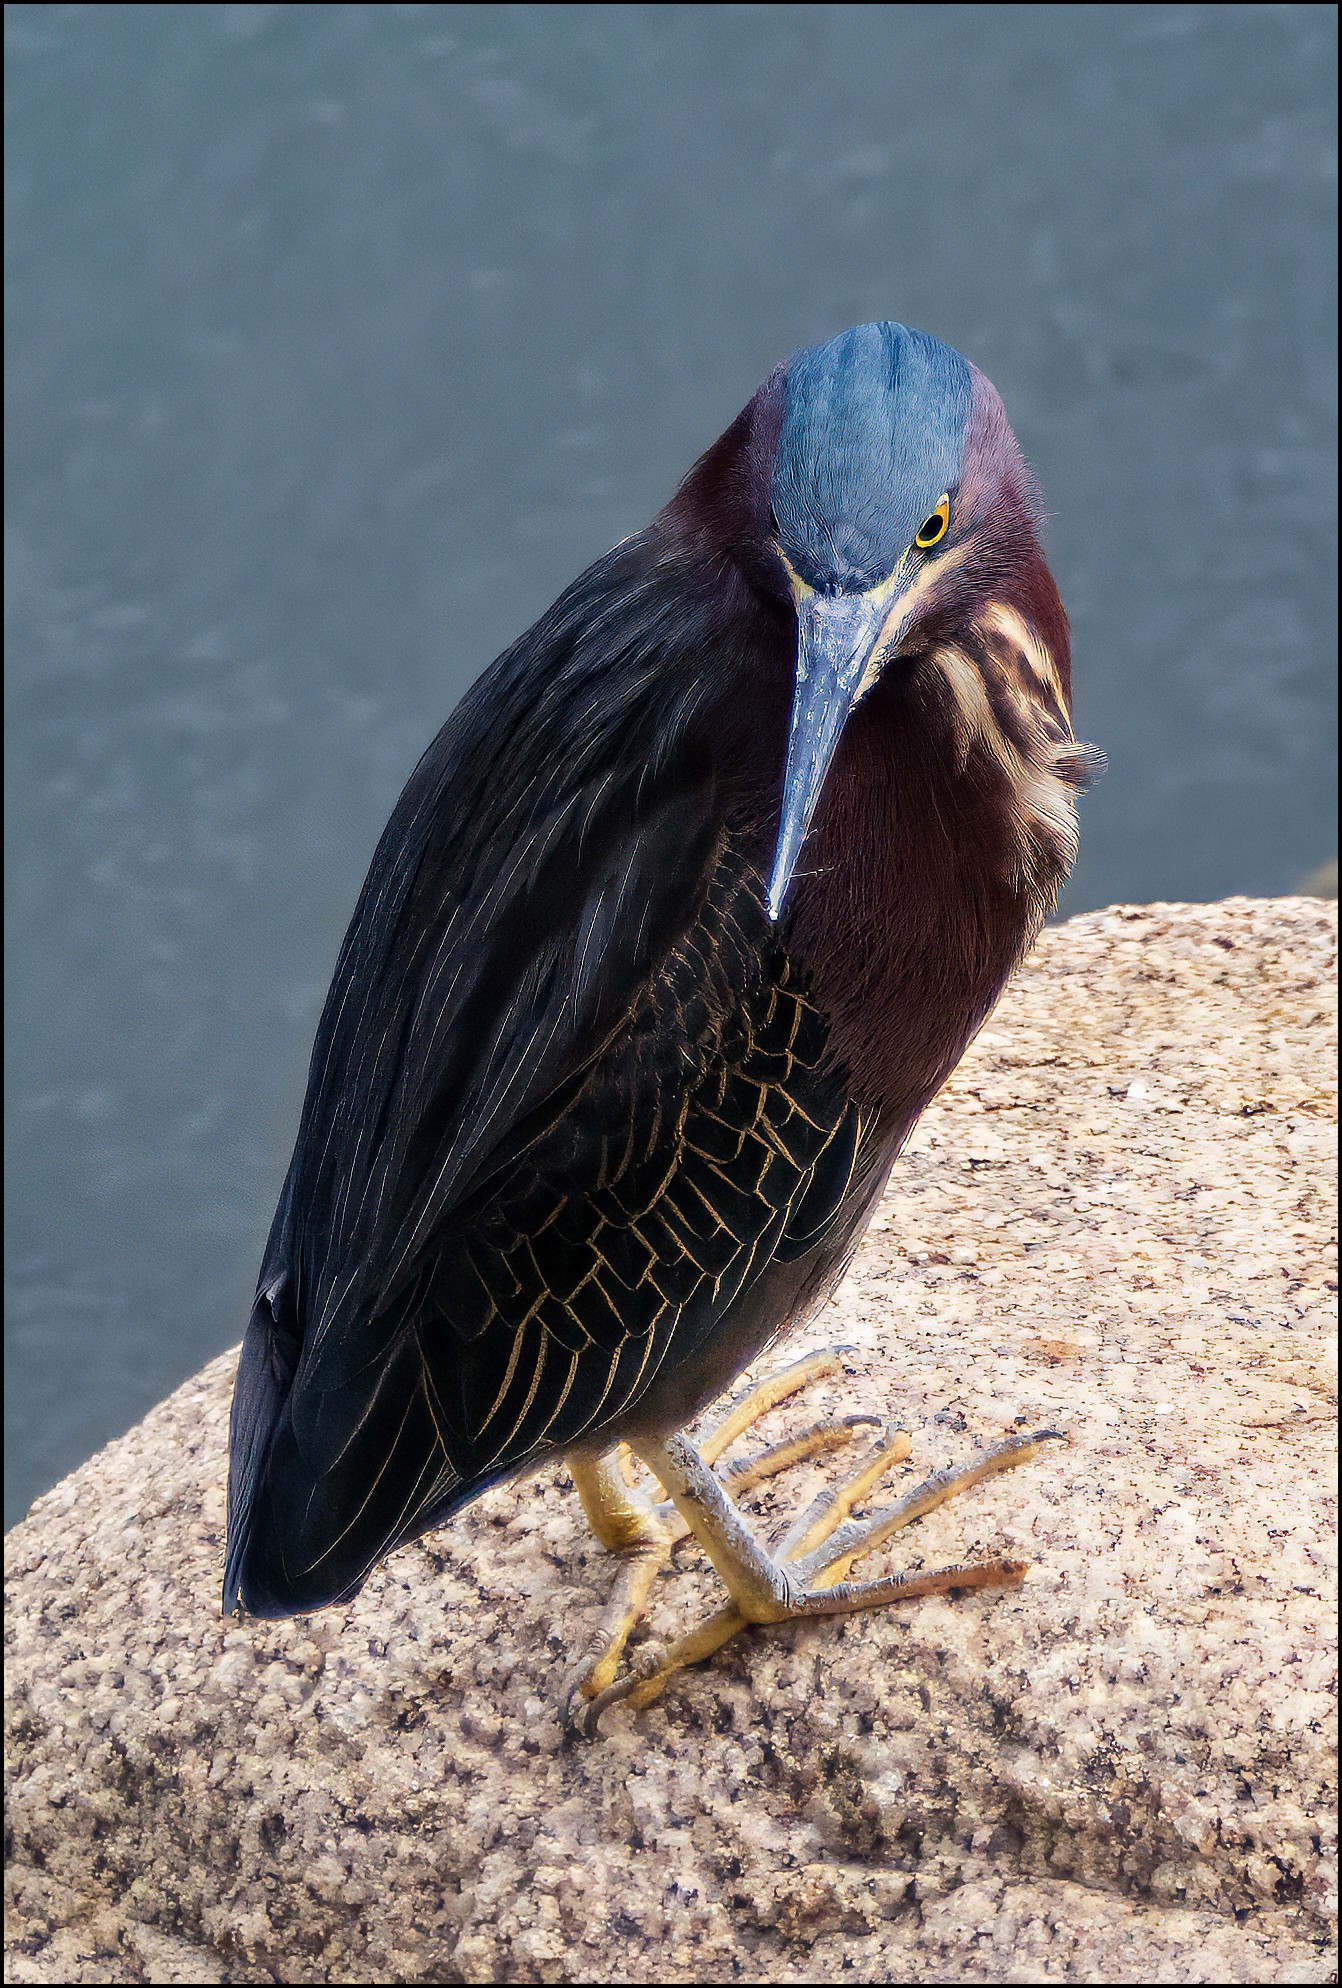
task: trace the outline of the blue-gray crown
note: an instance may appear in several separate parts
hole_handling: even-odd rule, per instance
[[[971,368],[957,352],[929,334],[889,322],[861,325],[793,355],[787,368],[785,409],[774,472],[772,498],[781,546],[804,581],[822,590],[870,588],[888,576],[943,492],[953,492],[961,471],[972,396]]]

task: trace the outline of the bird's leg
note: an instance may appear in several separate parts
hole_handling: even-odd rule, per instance
[[[670,1557],[676,1533],[662,1521],[647,1494],[628,1485],[619,1451],[612,1451],[594,1461],[572,1455],[566,1460],[590,1526],[600,1543],[623,1560],[615,1588],[567,1692],[565,1707],[578,1695],[590,1699],[611,1685],[630,1634],[644,1613],[651,1588]]]
[[[623,1445],[595,1460],[573,1455],[566,1460],[586,1516],[598,1541],[623,1561],[614,1591],[563,1696],[564,1717],[570,1721],[578,1703],[595,1699],[610,1687],[629,1638],[645,1612],[651,1589],[675,1547],[691,1534],[689,1524],[671,1500],[655,1505],[644,1491],[630,1485],[623,1465],[628,1455]],[[710,1465],[756,1421],[811,1381],[841,1370],[843,1349],[835,1348],[805,1357],[750,1389],[703,1441],[700,1453]],[[821,1420],[727,1468],[723,1479],[737,1495],[795,1464],[850,1441],[857,1429],[878,1419],[862,1414]]]
[[[844,1578],[853,1562],[961,1491],[991,1475],[1034,1458],[1047,1442],[1062,1440],[1053,1430],[1005,1442],[960,1468],[934,1473],[904,1496],[865,1521],[848,1521],[852,1508],[891,1466],[909,1453],[902,1431],[882,1435],[852,1478],[818,1497],[771,1554],[762,1548],[703,1458],[683,1435],[639,1446],[650,1468],[662,1478],[684,1520],[705,1547],[732,1601],[662,1652],[655,1668],[608,1685],[586,1708],[589,1730],[608,1704],[627,1698],[637,1709],[656,1699],[671,1674],[712,1654],[745,1626],[858,1610],[956,1589],[1019,1584],[1027,1571],[1027,1562],[1000,1559],[854,1583]]]

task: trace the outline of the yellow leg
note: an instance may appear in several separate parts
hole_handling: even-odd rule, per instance
[[[644,1493],[631,1487],[623,1470],[620,1452],[613,1450],[594,1460],[572,1455],[566,1460],[587,1519],[600,1544],[613,1553],[623,1553],[661,1542],[664,1533],[650,1499]]]
[[[565,1691],[563,1703],[567,1718],[575,1698],[592,1699],[611,1685],[629,1637],[646,1610],[648,1594],[671,1554],[677,1532],[663,1523],[646,1495],[630,1488],[616,1451],[595,1460],[570,1456],[568,1465],[591,1528],[602,1545],[623,1559],[614,1592]]]
[[[614,1591],[563,1692],[562,1717],[571,1725],[584,1706],[610,1689],[630,1635],[645,1613],[650,1592],[675,1547],[692,1534],[690,1525],[671,1500],[655,1505],[644,1491],[630,1485],[624,1467],[628,1452],[621,1448],[596,1459],[573,1455],[566,1460],[590,1525],[599,1542],[622,1560]],[[842,1370],[844,1348],[809,1355],[752,1388],[704,1439],[701,1453],[709,1463],[716,1461],[733,1442],[765,1414],[814,1380]],[[878,1419],[856,1414],[822,1420],[724,1469],[723,1480],[738,1497],[766,1479],[816,1455],[849,1443],[858,1429]]]
[[[790,1530],[773,1556],[762,1549],[703,1459],[683,1436],[647,1448],[647,1463],[663,1478],[683,1519],[704,1545],[732,1600],[662,1652],[654,1663],[596,1694],[587,1708],[587,1729],[592,1731],[607,1705],[626,1698],[637,1709],[654,1701],[674,1673],[711,1655],[747,1625],[853,1611],[958,1589],[1019,1584],[1028,1570],[1025,1562],[1001,1559],[855,1583],[843,1579],[853,1562],[961,1491],[998,1472],[1034,1458],[1047,1443],[1062,1440],[1054,1431],[1044,1431],[1004,1443],[961,1468],[933,1474],[895,1503],[865,1521],[845,1523],[853,1507],[910,1448],[902,1431],[882,1436],[849,1480],[822,1494]]]

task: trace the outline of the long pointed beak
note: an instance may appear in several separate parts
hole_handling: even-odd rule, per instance
[[[903,634],[906,620],[894,589],[888,584],[867,593],[828,596],[799,588],[797,602],[798,642],[795,685],[778,837],[768,895],[770,920],[778,921],[802,845],[846,719],[867,686],[868,670],[881,652],[894,646]]]

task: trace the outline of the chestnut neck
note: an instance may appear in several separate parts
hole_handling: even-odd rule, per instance
[[[785,926],[789,951],[809,977],[815,999],[830,1021],[833,1055],[846,1067],[854,1098],[875,1115],[879,1135],[898,1146],[990,1012],[1053,903],[1061,874],[1034,850],[1025,857],[1003,785],[978,768],[961,767],[942,693],[916,665],[903,680],[874,693],[849,719],[805,848]]]

